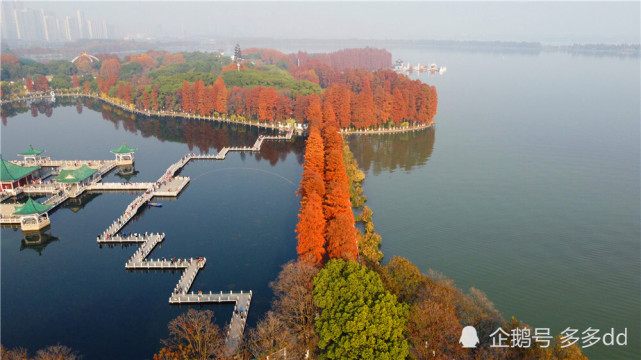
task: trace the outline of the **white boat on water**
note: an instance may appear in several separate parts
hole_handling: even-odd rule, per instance
[[[433,63],[429,66],[420,65],[420,62],[416,66],[412,66],[408,63],[405,63],[401,60],[397,60],[395,64],[392,68],[392,70],[398,73],[418,72],[421,73],[427,71],[433,74],[437,73],[442,74],[447,70],[445,66],[438,67],[437,64]]]

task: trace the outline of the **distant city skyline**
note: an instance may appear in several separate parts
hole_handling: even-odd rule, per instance
[[[33,7],[36,3],[10,1],[2,1],[2,39],[52,43],[71,41],[82,39],[107,39],[115,37],[113,25],[109,24],[103,19],[86,17],[84,11],[80,8],[71,13],[61,14],[42,7]]]
[[[549,44],[576,43],[639,43],[640,13],[641,4],[637,1],[619,2],[349,2],[282,2],[152,1],[132,2],[110,1],[2,1],[2,38],[47,42],[66,41],[86,38],[179,39],[201,36],[212,38],[252,37],[330,39],[381,39],[434,40],[523,41],[534,41]],[[24,8],[16,12],[6,11],[13,8]]]

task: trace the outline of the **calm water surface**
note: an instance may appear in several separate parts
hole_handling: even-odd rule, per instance
[[[640,333],[640,234],[639,59],[576,57],[560,54],[525,55],[440,52],[397,50],[392,54],[407,61],[444,64],[448,69],[444,75],[429,77],[424,74],[417,77],[438,88],[439,106],[435,129],[427,132],[379,137],[352,136],[349,143],[366,175],[364,187],[378,232],[382,235],[386,262],[395,254],[408,258],[423,271],[434,269],[452,278],[464,291],[473,286],[485,291],[506,318],[513,316],[533,326],[551,328],[556,335],[567,327],[584,330],[591,326],[604,331],[629,329],[627,347],[596,346],[583,350],[588,357],[598,359],[635,359],[641,358]]]
[[[168,298],[180,276],[181,272],[125,271],[124,264],[138,247],[100,247],[95,240],[97,235],[121,213],[136,194],[120,193],[86,194],[51,214],[52,226],[40,245],[27,246],[20,230],[2,229],[2,344],[10,348],[21,346],[33,351],[60,342],[78,351],[88,359],[148,359],[160,348],[160,339],[168,337],[167,323],[188,308],[168,305]],[[297,140],[287,143],[265,143],[259,155],[232,153],[223,161],[192,162],[181,173],[192,178],[191,182],[177,199],[161,199],[164,207],[146,209],[126,227],[124,231],[166,233],[166,240],[150,254],[151,258],[205,256],[209,261],[195,281],[192,290],[253,290],[254,294],[249,320],[251,326],[270,304],[272,293],[267,284],[274,279],[282,264],[295,257],[295,227],[299,202],[295,194],[300,177],[304,141]],[[169,165],[188,152],[214,152],[226,145],[254,144],[258,130],[241,127],[233,130],[212,123],[125,117],[109,111],[97,112],[84,107],[80,115],[75,106],[59,107],[52,110],[41,104],[43,113],[33,118],[30,111],[10,117],[2,127],[2,155],[12,160],[30,144],[46,150],[47,155],[57,159],[105,159],[113,157],[109,152],[123,141],[136,148],[136,174],[130,181],[148,181],[157,179]],[[204,307],[213,310],[220,325],[225,325],[231,317],[232,305],[213,305]],[[114,172],[107,181],[126,181]]]
[[[606,347],[599,345],[583,351],[593,359],[631,359],[640,357],[640,236],[639,59],[576,57],[560,54],[525,55],[392,49],[394,56],[414,63],[447,65],[448,71],[443,76],[417,77],[438,87],[439,109],[436,128],[412,134],[350,137],[351,147],[366,174],[365,189],[387,260],[396,255],[407,257],[423,271],[434,269],[452,278],[463,290],[474,286],[484,291],[506,317],[514,316],[535,327],[547,327],[557,334],[567,327],[628,330],[628,347]],[[93,239],[123,209],[136,194],[90,194],[53,213],[48,246],[24,246],[22,232],[2,229],[2,344],[36,349],[61,341],[93,359],[150,358],[166,333],[166,323],[185,309],[168,306],[166,299],[181,273],[157,272],[126,272],[123,264],[136,248],[100,248]],[[194,284],[194,289],[254,289],[250,325],[267,308],[272,296],[267,284],[275,277],[281,264],[295,256],[295,226],[298,203],[294,193],[301,171],[302,142],[266,147],[259,156],[233,154],[223,162],[195,162],[182,171],[193,180],[177,200],[163,200],[165,207],[145,210],[126,230],[167,232],[167,239],[151,256],[206,256],[209,262]],[[70,107],[22,109],[27,112],[10,116],[2,126],[2,155],[11,159],[30,144],[45,148],[53,158],[104,159],[122,140],[137,148],[135,181],[155,180],[169,164],[188,152],[214,152],[228,144],[251,144],[259,133],[242,128],[233,131],[207,123],[172,121],[125,117],[93,105],[94,109]],[[212,306],[221,325],[229,320],[229,307]],[[121,176],[112,173],[109,181],[123,181]]]

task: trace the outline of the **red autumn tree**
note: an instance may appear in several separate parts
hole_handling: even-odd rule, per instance
[[[365,78],[360,93],[357,94],[353,102],[352,109],[352,124],[357,128],[366,128],[373,124],[374,116],[375,118],[374,111],[375,105],[369,79]]]
[[[431,86],[430,89],[430,105],[429,118],[429,122],[428,124],[430,125],[434,123],[434,118],[437,112],[438,101],[438,97],[437,93],[436,88],[435,86]]]
[[[318,94],[313,94],[308,96],[309,103],[306,109],[305,114],[310,127],[316,127],[320,128],[322,123],[322,113],[321,100]]]
[[[221,114],[227,114],[227,103],[228,93],[222,76],[219,76],[214,85],[214,95],[215,93],[214,110]]]
[[[379,84],[376,88],[374,95],[374,100],[376,108],[376,124],[382,125],[386,123],[391,120],[391,116],[393,104],[393,99],[392,95],[381,86]]]
[[[25,81],[25,84],[28,92],[33,92],[34,90],[34,84],[31,78],[27,78]]]
[[[323,104],[323,128],[330,127],[335,128],[339,128],[339,123],[337,122],[335,114],[331,102],[327,101],[326,100]]]
[[[89,93],[90,91],[90,85],[89,81],[85,81],[84,84],[84,91],[85,93]]]
[[[49,83],[45,76],[44,75],[40,75],[34,84],[34,87],[36,91],[40,91],[44,92],[49,91]]]
[[[340,128],[348,128],[351,122],[351,98],[352,94],[346,86],[342,84],[334,84],[327,89],[325,93],[325,100],[331,102],[333,110]]]
[[[306,114],[305,114],[307,106],[307,97],[304,96],[300,94],[297,94],[294,101],[293,102],[293,110],[292,108],[294,119],[300,123],[304,122],[306,118]]]
[[[311,127],[308,138],[306,142],[306,148],[304,168],[302,176],[300,193],[303,202],[309,193],[314,192],[318,194],[321,198],[325,196],[324,169],[324,156],[323,143],[320,132],[317,128]]]
[[[355,261],[358,255],[357,232],[354,226],[355,222],[352,212],[349,213],[342,213],[327,222],[326,227],[327,252],[330,258],[342,258],[342,259]]]
[[[152,106],[153,110],[157,111],[159,107],[158,106],[157,100],[158,98],[158,92],[160,85],[155,85],[152,90],[151,97]]]
[[[318,266],[322,264],[324,253],[325,255],[325,221],[323,213],[322,198],[316,193],[312,191],[302,203],[301,209],[299,215],[299,220],[296,229],[298,241],[297,252],[299,256],[299,260]]]
[[[182,107],[183,111],[188,113],[192,112],[194,102],[193,99],[193,92],[191,87],[187,81],[183,81],[182,96]]]
[[[340,214],[345,213],[352,215],[349,189],[349,185],[341,182],[326,182],[326,187],[324,201],[324,211],[326,220],[331,220]]]
[[[206,111],[205,92],[205,88],[203,80],[195,80],[193,87],[193,99],[194,103],[192,104],[193,110],[201,115],[205,115]]]
[[[289,96],[285,95],[279,95],[276,102],[276,121],[283,121],[290,118],[292,114],[292,105]]]
[[[151,105],[149,92],[145,91],[143,94],[142,99],[143,106],[145,110],[149,110]]]
[[[393,90],[392,113],[392,120],[397,126],[401,123],[405,117],[407,105],[400,90],[397,88]]]
[[[322,134],[324,147],[324,151],[326,156],[332,151],[335,150],[342,151],[344,145],[343,143],[342,136],[339,134],[337,129],[328,127],[328,128],[323,129]]]
[[[120,77],[121,71],[121,66],[120,61],[116,58],[111,58],[104,61],[101,66],[100,73],[103,77],[113,77],[117,79]]]
[[[162,65],[166,65],[183,63],[186,61],[181,53],[175,54],[168,53],[163,56]]]
[[[273,122],[275,113],[276,102],[277,98],[277,94],[275,89],[271,87],[263,89],[260,93],[258,103],[258,117],[260,121],[266,121]]]
[[[321,134],[318,128],[312,127],[309,131],[309,135],[306,142],[305,164],[305,168],[323,175],[325,165],[324,164],[324,152],[323,139],[321,138]]]
[[[306,198],[308,194],[314,192],[323,198],[326,196],[325,183],[322,174],[314,171],[304,171],[302,175],[301,184],[299,192],[300,196],[301,194],[302,201]]]
[[[139,54],[141,55],[131,57],[129,62],[136,62],[140,64],[143,68],[145,70],[153,69],[153,68],[157,67],[157,61],[153,58],[147,54]]]
[[[132,102],[132,86],[130,85],[125,85],[123,89],[123,99],[127,104],[131,104]]]
[[[4,54],[0,55],[0,63],[4,64],[19,65],[20,63],[20,61],[18,57],[14,55],[10,54]]]
[[[78,88],[80,85],[79,81],[78,76],[74,74],[72,77],[72,83],[74,88]]]

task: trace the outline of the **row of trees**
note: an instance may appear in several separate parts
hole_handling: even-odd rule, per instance
[[[365,227],[365,234],[361,234],[358,246],[362,256],[355,256],[359,252],[349,252],[355,247],[353,240],[348,246],[331,235],[331,222],[340,214],[349,214],[351,221],[349,226],[342,229],[343,234],[355,229],[351,207],[352,203],[362,207],[364,200],[356,186],[352,186],[350,204],[348,183],[361,183],[363,176],[357,173],[357,165],[348,148],[344,150],[342,138],[321,111],[318,126],[313,121],[307,141],[304,167],[300,190],[301,206],[297,228],[299,261],[286,264],[273,285],[275,298],[272,309],[250,332],[246,345],[253,357],[260,359],[275,357],[284,349],[295,358],[344,359],[406,359],[448,358],[465,359],[560,359],[586,360],[577,346],[567,346],[559,336],[553,339],[548,348],[534,342],[530,348],[493,348],[490,334],[500,328],[508,334],[528,326],[513,318],[507,323],[484,293],[474,288],[466,295],[450,280],[432,271],[425,275],[407,259],[395,257],[385,266],[380,265],[380,237],[373,232],[372,211],[364,205],[359,216]],[[481,344],[475,349],[462,348],[459,341],[463,327],[470,325],[477,329]],[[375,234],[369,245],[363,247],[360,242]],[[344,250],[336,252],[333,245]]]
[[[318,266],[322,266],[328,258],[341,258],[349,260],[356,260],[358,253],[357,236],[350,198],[349,183],[343,159],[343,143],[342,138],[335,127],[327,125],[322,132],[316,124],[311,126],[306,144],[305,161],[299,193],[301,197],[301,207],[296,231],[298,235],[298,242],[297,251],[299,255],[299,260]]]
[[[263,62],[268,64],[277,65],[282,68],[293,70],[294,68],[304,66],[309,62],[316,61],[326,65],[341,70],[358,68],[371,70],[384,69],[388,68],[392,66],[392,57],[391,53],[384,49],[379,49],[366,47],[362,49],[344,49],[329,53],[321,53],[311,54],[301,51],[291,54],[286,54],[274,49],[256,48],[248,48],[243,51],[243,57],[251,59],[259,59]]]
[[[49,346],[43,349],[38,350],[33,357],[29,356],[29,351],[24,348],[7,349],[0,345],[0,359],[7,360],[74,360],[79,359],[82,357],[70,348],[66,346],[58,344],[58,345]]]
[[[286,55],[275,50],[257,49],[264,64],[245,61],[238,67],[227,58],[216,55],[200,53],[175,54],[151,51],[137,55],[128,55],[122,61],[116,55],[98,54],[100,66],[92,75],[83,75],[72,62],[67,72],[61,64],[55,67],[57,73],[48,85],[52,88],[75,88],[87,92],[96,92],[123,101],[123,105],[140,109],[175,111],[204,115],[236,115],[247,119],[269,122],[281,122],[293,118],[300,122],[317,123],[322,116],[336,127],[364,129],[383,126],[406,126],[410,124],[433,124],[438,100],[435,88],[386,69],[380,58],[386,58],[390,54],[382,49],[346,49],[335,53],[309,55],[305,53]],[[47,86],[40,86],[27,76],[26,85],[28,91],[43,91]],[[8,58],[8,66],[21,66],[21,60]],[[3,94],[14,91],[3,82]],[[375,71],[369,71],[355,66],[383,68]],[[354,59],[379,59],[370,63]],[[47,78],[35,76],[36,82]],[[78,63],[87,62],[81,57]],[[246,51],[250,58],[253,51]],[[297,66],[291,65],[294,58]]]

